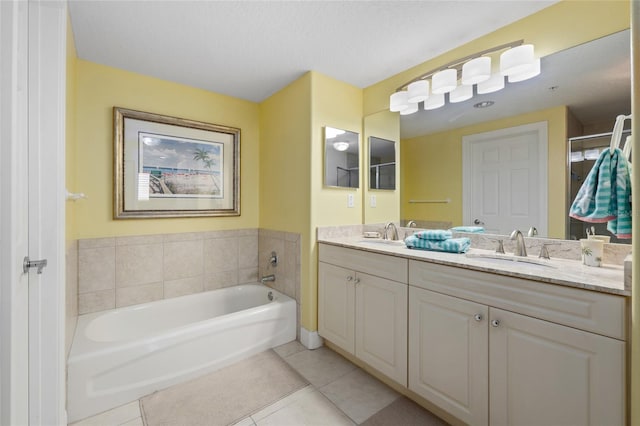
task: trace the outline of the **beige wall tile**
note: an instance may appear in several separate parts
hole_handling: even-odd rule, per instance
[[[204,241],[204,271],[205,275],[210,275],[219,271],[238,270],[238,238],[232,238],[210,239]]]
[[[254,268],[244,268],[238,270],[238,284],[255,283],[259,281],[261,277],[258,276],[258,268],[256,267]]]
[[[284,241],[284,247],[283,260],[281,264],[282,268],[282,274],[286,278],[292,281],[295,280],[296,266],[296,260],[298,256],[297,250],[297,246],[296,242],[288,241]]]
[[[116,246],[128,245],[157,244],[162,244],[164,240],[164,236],[161,234],[157,234],[155,235],[127,236],[117,237],[115,242]]]
[[[163,297],[163,286],[162,282],[130,287],[116,288],[116,307],[122,307],[149,302],[162,299]]]
[[[238,231],[238,235],[239,237],[246,236],[256,236],[256,238],[259,234],[259,230],[256,228],[246,228],[244,229],[239,229]]]
[[[188,241],[170,242],[164,244],[164,280],[172,280],[193,277],[202,275],[203,271],[203,240],[190,240]]]
[[[204,233],[200,232],[195,232],[191,233],[184,233],[168,234],[164,234],[163,238],[165,243],[170,242],[187,241],[198,240],[202,240]]]
[[[204,281],[204,285],[205,291],[214,290],[226,287],[234,286],[238,284],[238,270],[230,270],[228,271],[221,271],[215,272],[211,274],[205,275]]]
[[[150,245],[124,245],[116,247],[115,279],[116,287],[122,287],[138,285],[161,281],[163,280],[163,244],[152,244]]]
[[[246,236],[238,237],[238,268],[258,268],[258,239],[257,235],[253,236]]]
[[[285,237],[286,232],[267,229],[260,229],[259,231],[259,235],[260,237],[269,238],[281,239],[282,241]]]
[[[78,241],[79,249],[96,248],[107,247],[111,247],[115,246],[115,238],[95,238],[93,239],[82,239]]]
[[[210,231],[202,233],[204,239],[216,239],[235,238],[239,235],[237,230],[219,230],[217,231]]]
[[[203,283],[203,276],[201,276],[180,279],[176,280],[169,280],[164,282],[164,298],[166,299],[195,293],[202,292],[204,288]]]
[[[77,322],[78,310],[78,243],[76,239],[67,243],[66,254],[66,274],[65,278],[66,282],[65,295],[66,300],[65,303],[65,346],[67,357],[69,353]]]
[[[109,289],[111,290],[106,290],[80,294],[78,300],[78,310],[79,314],[83,314],[101,311],[115,308],[115,289]]]
[[[79,294],[101,290],[111,289],[115,287],[115,246],[110,247],[81,249],[79,251],[78,277],[79,281]]]

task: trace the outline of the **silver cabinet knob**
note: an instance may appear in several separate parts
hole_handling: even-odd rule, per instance
[[[353,277],[352,276],[348,276],[347,279],[347,281],[352,281],[353,279]]]
[[[494,327],[498,327],[500,325],[500,321],[495,319],[491,321],[491,325]]]
[[[474,317],[475,320],[479,322],[482,321],[483,317],[481,314],[475,314]]]
[[[360,279],[356,277],[354,280],[354,283],[357,284],[360,282]]]

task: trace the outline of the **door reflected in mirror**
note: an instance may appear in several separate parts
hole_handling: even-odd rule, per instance
[[[396,186],[396,142],[372,136],[369,139],[369,184],[370,189],[391,190],[395,190]]]
[[[324,182],[325,186],[332,187],[359,188],[360,173],[359,166],[360,162],[359,155],[359,133],[352,132],[327,126],[325,129],[325,155]]]

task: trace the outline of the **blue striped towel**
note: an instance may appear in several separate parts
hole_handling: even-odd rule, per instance
[[[465,237],[461,238],[455,238],[439,241],[435,241],[418,238],[413,235],[408,237],[404,240],[407,247],[411,249],[417,249],[433,251],[456,253],[465,253],[470,247],[471,243],[470,239]]]
[[[606,228],[619,238],[631,238],[631,206],[630,202],[631,190],[630,171],[628,162],[621,150],[616,148],[612,154],[609,149],[605,149],[601,154],[590,171],[571,206],[569,216],[585,222],[598,223],[610,222]]]
[[[484,233],[484,228],[480,226],[458,226],[450,229],[450,231],[457,232],[478,233]]]
[[[429,229],[416,232],[412,234],[418,238],[433,241],[440,241],[450,239],[452,236],[452,232],[447,230],[437,229]]]

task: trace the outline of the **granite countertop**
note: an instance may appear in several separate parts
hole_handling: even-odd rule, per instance
[[[494,251],[472,248],[465,254],[456,254],[412,249],[408,249],[402,241],[389,241],[378,239],[369,239],[362,236],[350,237],[320,238],[317,242],[338,246],[421,261],[525,279],[618,295],[627,297],[631,295],[630,289],[625,289],[624,266],[605,264],[601,267],[591,267],[583,265],[580,261],[555,258],[548,260],[530,256],[526,259],[537,263],[527,263],[523,261],[503,261],[490,258],[483,258],[478,256],[494,256]],[[504,257],[511,257],[510,252]]]

